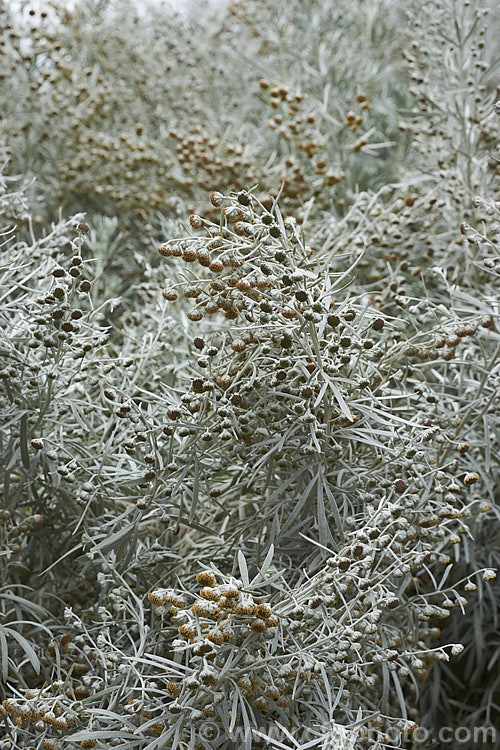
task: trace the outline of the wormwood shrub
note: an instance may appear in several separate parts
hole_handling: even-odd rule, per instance
[[[369,186],[372,190],[397,178],[399,162],[406,157],[408,138],[399,128],[397,106],[411,106],[401,82],[403,62],[399,54],[398,22],[399,16],[397,4],[390,2],[351,3],[272,3],[259,1],[249,4],[236,0],[228,6],[228,21],[223,28],[226,44],[237,50],[246,31],[248,48],[252,51],[256,69],[262,74],[258,81],[259,97],[267,106],[266,126],[272,133],[265,140],[273,149],[266,167],[282,186],[280,204],[285,212],[293,212],[300,221],[308,201],[313,201],[316,210],[342,214],[346,205],[351,204],[352,194]]]
[[[133,453],[126,440],[140,430],[139,408],[148,409],[148,392],[140,395],[153,371],[167,383],[176,383],[175,367],[155,362],[152,351],[160,358],[165,350],[174,353],[183,337],[182,326],[167,334],[175,322],[165,318],[162,304],[144,311],[140,319],[125,310],[121,316],[119,334],[109,336],[120,302],[119,298],[99,298],[99,262],[87,256],[98,240],[80,215],[53,225],[51,231],[40,237],[32,229],[30,242],[20,239],[15,226],[4,225],[2,236],[2,323],[5,334],[2,340],[2,452],[6,522],[20,521],[21,516],[35,513],[43,529],[24,549],[13,532],[12,547],[30,558],[25,570],[20,565],[20,581],[42,571],[61,558],[88,514],[93,518],[132,500],[131,487],[140,483],[148,462],[130,457],[126,474],[118,481],[120,461],[116,453]],[[2,180],[2,214],[6,221],[18,216],[25,205],[22,190],[8,191],[9,181]],[[150,300],[147,285],[137,290],[138,298]],[[116,392],[105,387],[108,377]],[[169,344],[157,340],[168,336]]]
[[[305,244],[292,217],[283,219],[277,204],[269,212],[246,190],[234,196],[212,193],[211,202],[222,212],[219,224],[191,215],[194,235],[159,246],[169,266],[165,300],[180,307],[179,295],[192,302],[186,317],[193,352],[181,371],[166,377],[148,359],[103,361],[105,337],[85,279],[70,272],[82,266],[87,226],[78,219],[57,226],[29,251],[13,237],[9,246],[17,255],[6,279],[12,302],[6,306],[6,322],[13,335],[7,357],[16,362],[3,379],[11,416],[7,429],[9,469],[16,466],[12,507],[4,519],[10,555],[18,559],[6,571],[21,587],[22,571],[42,573],[43,589],[37,594],[26,588],[26,609],[49,603],[57,591],[65,611],[52,603],[51,643],[45,626],[21,617],[6,632],[34,670],[4,674],[11,687],[2,708],[21,746],[33,736],[53,748],[64,735],[84,745],[119,744],[225,747],[235,727],[243,727],[247,746],[282,727],[300,739],[300,726],[326,742],[332,721],[356,727],[361,717],[382,744],[387,730],[408,732],[415,726],[411,695],[432,664],[462,650],[432,643],[440,635],[435,623],[466,603],[464,591],[475,587],[476,571],[449,585],[449,545],[459,545],[477,511],[488,510],[456,431],[456,401],[442,390],[439,369],[445,368],[451,384],[463,368],[447,352],[434,356],[437,332],[459,325],[461,338],[488,349],[493,320],[475,310],[440,309],[435,327],[422,334],[412,320],[423,308],[438,315],[430,298],[398,319],[345,285],[364,254],[355,248],[343,274],[330,272],[327,257]],[[77,591],[71,578],[60,591],[60,554],[71,554],[89,582]],[[41,398],[29,394],[41,381],[15,381],[21,367],[42,370],[48,384]],[[70,536],[52,559],[37,560],[40,550],[51,551],[50,538]],[[80,308],[85,334],[62,327]],[[60,417],[68,415],[84,429],[60,428]],[[58,400],[52,405],[50,384],[57,378]],[[124,347],[134,351],[134,338],[129,328]],[[22,293],[34,277],[42,289]],[[93,404],[100,390],[109,410]],[[437,581],[429,566],[446,566]],[[490,580],[494,572],[484,568],[478,579]],[[31,272],[16,258],[28,254]],[[49,310],[34,319],[30,307]],[[412,401],[428,404],[415,413]],[[136,320],[125,314],[124,329]],[[67,235],[78,221],[76,239]],[[125,383],[122,370],[135,373]],[[172,311],[181,326],[182,311]]]
[[[264,2],[231,5],[226,15],[202,12],[202,22],[153,9],[143,18],[126,2],[117,12],[110,3],[83,2],[70,8],[60,1],[38,10],[26,4],[22,14],[15,14],[3,3],[0,88],[4,102],[4,131],[8,137],[12,171],[39,177],[38,191],[30,193],[35,217],[55,219],[60,205],[67,211],[88,210],[112,215],[119,211],[122,227],[135,228],[138,243],[157,226],[159,215],[175,216],[205,199],[207,182],[229,189],[259,183],[263,197],[284,185],[281,204],[288,210],[302,211],[302,205],[312,197],[325,209],[339,201],[339,211],[353,189],[392,180],[397,172],[399,131],[393,97],[399,97],[402,62],[395,52],[395,13],[391,3],[373,3],[370,9],[345,1],[325,9],[321,3],[275,5]],[[353,65],[349,64],[351,44],[363,44],[366,53]]]
[[[159,211],[176,216],[176,204],[198,190],[202,167],[225,183],[254,180],[240,142],[233,144],[233,161],[227,149],[232,138],[224,142],[217,117],[216,95],[218,88],[211,82],[224,74],[218,45],[211,40],[216,32],[215,22],[205,13],[202,44],[195,42],[197,35],[179,15],[150,11],[148,18],[141,18],[131,3],[121,3],[119,11],[107,3],[78,3],[72,8],[57,2],[38,9],[25,5],[21,14],[1,3],[2,24],[0,89],[4,103],[4,131],[8,139],[11,159],[10,170],[39,178],[38,190],[30,194],[35,220],[55,219],[61,206],[68,212],[85,209],[110,215],[120,214],[121,224],[130,233],[140,221],[140,232],[135,232],[136,244],[142,238],[146,247],[147,222]],[[228,79],[220,90],[226,96],[232,87]],[[187,110],[191,111],[189,121],[184,118]]]

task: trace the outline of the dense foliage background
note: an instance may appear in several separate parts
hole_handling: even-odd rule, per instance
[[[499,591],[495,576],[499,561],[499,291],[500,257],[498,13],[480,0],[307,0],[234,0],[225,8],[194,5],[192,13],[100,0],[13,6],[6,0],[0,3],[0,383],[2,504],[0,511],[0,672],[2,749],[106,747],[161,749],[442,747],[445,726],[463,748],[500,746]]]

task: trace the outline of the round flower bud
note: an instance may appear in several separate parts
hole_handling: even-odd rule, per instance
[[[237,196],[238,201],[241,205],[245,206],[249,206],[251,203],[251,196],[245,191],[240,191]]]
[[[467,486],[471,486],[469,485],[473,484],[479,480],[479,475],[475,473],[467,473],[463,480],[463,483]]]
[[[238,352],[242,352],[245,350],[246,346],[245,342],[241,339],[236,339],[231,343],[231,347],[233,351]]]

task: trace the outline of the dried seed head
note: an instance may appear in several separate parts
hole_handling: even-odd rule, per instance
[[[204,310],[206,314],[211,315],[216,314],[219,310],[220,309],[219,304],[215,301],[209,301],[205,306]]]
[[[195,299],[201,295],[202,294],[202,290],[196,287],[190,287],[184,290],[184,297],[189,298]]]
[[[260,620],[255,620],[257,621],[252,622],[250,626],[253,631],[259,633],[264,633],[267,629],[267,625],[264,621]]]
[[[231,343],[231,347],[233,351],[238,352],[243,352],[246,348],[246,343],[241,339],[236,339]]]
[[[176,248],[169,246],[163,247],[165,246],[158,246],[157,252],[164,257],[170,257],[177,256],[175,257],[181,256],[182,252],[180,248]]]
[[[186,262],[194,262],[198,259],[197,253],[196,251],[186,248],[182,250],[182,260]]]
[[[394,596],[394,598],[389,599],[385,602],[385,606],[389,608],[389,609],[393,609],[397,607],[398,606],[400,602],[398,598]]]
[[[162,292],[162,295],[165,300],[170,301],[172,302],[177,300],[178,296],[177,292],[170,290],[166,290]]]
[[[217,260],[213,260],[208,266],[211,271],[215,273],[219,273],[224,270],[224,265],[221,261]]]
[[[224,202],[224,197],[221,193],[217,191],[213,191],[210,195],[210,200],[213,206],[218,208],[222,206]]]
[[[251,203],[251,196],[245,191],[240,191],[237,196],[238,201],[241,205],[245,206],[249,206]]]
[[[209,587],[213,588],[216,584],[216,580],[214,574],[210,571],[202,571],[196,575],[196,580],[198,584],[204,587]]]
[[[254,612],[255,616],[259,618],[264,620],[268,620],[271,616],[272,612],[268,605],[262,604],[258,604],[255,608]]]
[[[189,217],[189,221],[192,228],[199,230],[202,226],[202,218],[199,216],[195,214],[191,214]]]

